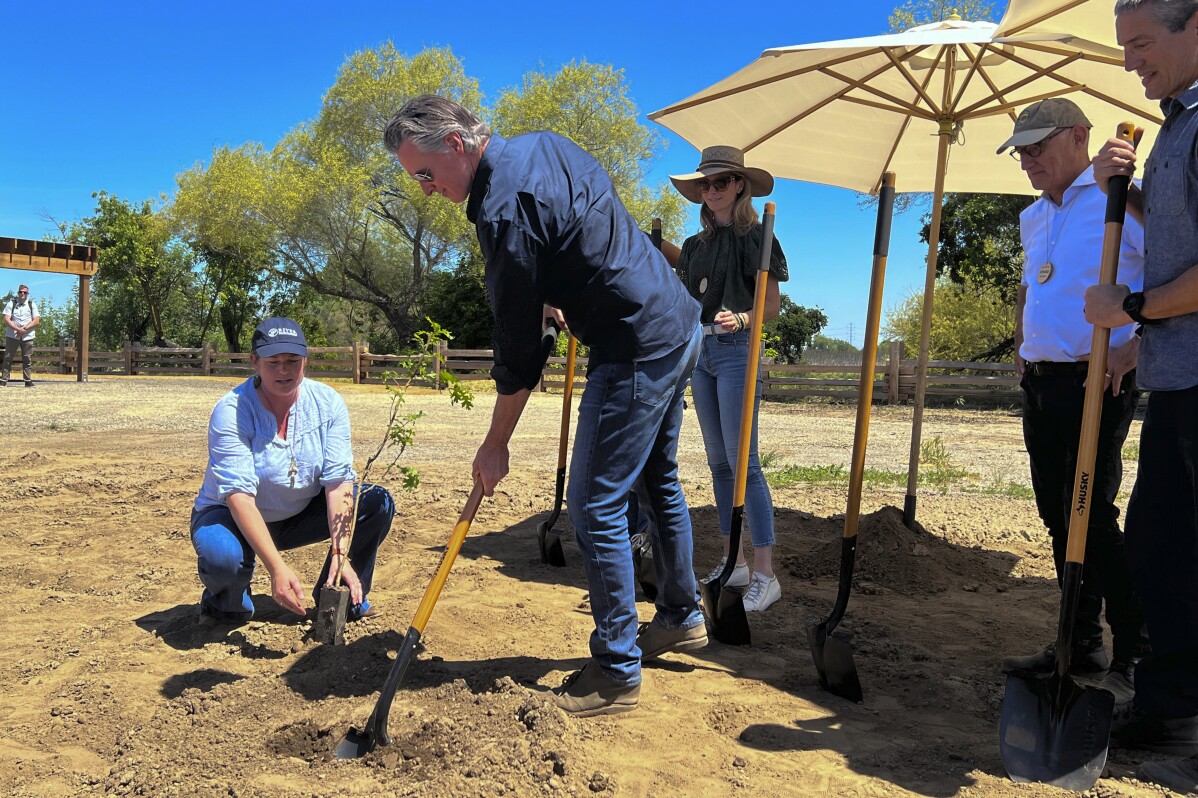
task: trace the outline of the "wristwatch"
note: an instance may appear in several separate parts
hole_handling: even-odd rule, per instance
[[[1151,319],[1144,316],[1142,311],[1145,303],[1145,296],[1143,291],[1129,293],[1123,300],[1122,305],[1122,310],[1134,321],[1142,325],[1150,325],[1159,322],[1159,319]]]

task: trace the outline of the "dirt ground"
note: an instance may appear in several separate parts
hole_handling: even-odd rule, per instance
[[[551,706],[546,692],[585,660],[591,623],[583,574],[565,515],[567,568],[553,569],[539,563],[535,529],[552,505],[560,396],[534,395],[513,442],[512,473],[482,506],[424,635],[425,649],[408,672],[389,720],[395,743],[355,762],[329,761],[348,726],[365,722],[469,490],[469,465],[489,418],[494,397],[481,394],[473,411],[450,407],[445,396],[411,396],[407,407],[426,412],[406,462],[421,469],[422,486],[406,495],[391,481],[400,509],[378,565],[372,599],[386,614],[349,626],[345,647],[318,646],[304,640],[310,624],[275,607],[262,569],[255,581],[258,615],[245,627],[220,633],[196,625],[200,588],[186,528],[191,503],[203,475],[208,411],[235,380],[98,377],[83,385],[61,377],[0,392],[1,577],[8,609],[0,617],[0,795],[423,796],[497,795],[1064,796],[1058,788],[1013,784],[1004,774],[996,737],[1003,687],[998,661],[1006,654],[1031,652],[1054,637],[1058,600],[1045,536],[1031,500],[993,486],[1027,482],[1018,415],[1008,411],[928,410],[923,439],[940,438],[950,459],[972,476],[920,495],[917,532],[900,524],[903,487],[871,488],[864,498],[856,586],[843,627],[852,631],[865,702],[856,705],[821,691],[806,637],[806,620],[826,617],[836,592],[845,489],[834,485],[775,488],[782,601],[752,620],[752,647],[718,645],[645,668],[640,708],[617,718],[570,719]],[[848,465],[852,435],[853,407],[769,404],[761,414],[762,448],[772,465]],[[704,571],[718,559],[717,522],[696,420],[688,411],[680,462],[696,531],[696,563]],[[869,466],[892,471],[906,469],[911,409],[877,408],[871,430]],[[388,404],[378,388],[340,385],[351,409],[359,463],[379,440]],[[1093,796],[1160,796],[1162,791],[1133,779],[1137,758],[1114,750]],[[316,547],[287,555],[301,577],[314,580],[323,552]],[[639,604],[643,621],[652,618],[652,604]]]

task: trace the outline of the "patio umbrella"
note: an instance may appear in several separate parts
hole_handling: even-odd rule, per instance
[[[770,49],[733,75],[649,117],[698,147],[729,143],[742,149],[749,160],[777,176],[877,193],[883,172],[894,171],[904,192],[933,192],[931,221],[904,521],[913,525],[942,200],[944,192],[1035,193],[1020,170],[998,163],[994,150],[1010,135],[1015,117],[1024,106],[1043,98],[1065,96],[1077,103],[1094,125],[1092,148],[1112,135],[1120,120],[1160,123],[1159,106],[1145,98],[1138,80],[1124,71],[1109,0],[1013,0],[999,24],[951,19],[895,34]],[[1140,146],[1143,153],[1151,146],[1151,131]]]

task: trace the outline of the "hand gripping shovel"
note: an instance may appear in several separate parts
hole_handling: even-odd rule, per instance
[[[699,587],[711,634],[719,641],[732,645],[750,645],[751,635],[740,589],[728,586],[727,582],[734,571],[742,533],[748,465],[759,366],[761,334],[770,261],[773,245],[773,232],[775,216],[775,203],[767,201],[762,218],[762,234],[759,263],[756,279],[742,406],[734,484],[734,505],[732,510],[728,557],[724,568],[717,578]]]
[[[554,507],[549,517],[538,526],[538,544],[542,563],[560,567],[564,566],[565,562],[560,533],[553,531],[553,527],[560,514],[562,508],[565,484],[567,447],[570,427],[570,413],[574,379],[577,339],[569,333],[559,444]]]
[[[335,759],[350,759],[362,757],[378,746],[390,745],[391,739],[387,730],[389,713],[396,692],[415,653],[423,631],[467,534],[483,495],[481,483],[475,482],[473,489],[453,531],[442,560],[419,605],[411,626],[405,636],[395,662],[388,675],[372,713],[363,728],[352,727],[335,750]]]
[[[1089,521],[1093,471],[1100,424],[1110,330],[1096,325],[1093,330],[1075,482],[1073,512],[1070,522],[1057,637],[1055,670],[1049,674],[1011,673],[1007,677],[999,730],[1000,753],[1007,772],[1015,782],[1042,782],[1078,792],[1090,789],[1101,775],[1107,758],[1114,700],[1110,692],[1078,685],[1069,675],[1078,597],[1082,582],[1084,556]],[[1125,177],[1109,180],[1103,248],[1099,279],[1103,285],[1115,284],[1128,185]],[[1116,136],[1132,141],[1132,123],[1121,123]]]
[[[880,189],[870,291],[869,295],[850,476],[848,502],[842,541],[838,594],[831,615],[821,623],[812,618],[807,625],[809,642],[821,685],[827,691],[855,702],[862,702],[863,695],[854,660],[849,636],[835,631],[845,612],[851,591],[860,511],[864,466],[872,401],[881,305],[895,191],[895,175],[891,172],[885,172]]]

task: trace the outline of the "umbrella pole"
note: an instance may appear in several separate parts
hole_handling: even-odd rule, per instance
[[[914,527],[916,511],[916,498],[924,405],[928,363],[934,292],[937,270],[939,237],[948,149],[954,125],[954,119],[945,117],[940,119],[940,127],[935,180],[922,311],[919,358],[916,373],[916,389],[909,460],[907,489],[904,503],[903,520],[906,527]]]

